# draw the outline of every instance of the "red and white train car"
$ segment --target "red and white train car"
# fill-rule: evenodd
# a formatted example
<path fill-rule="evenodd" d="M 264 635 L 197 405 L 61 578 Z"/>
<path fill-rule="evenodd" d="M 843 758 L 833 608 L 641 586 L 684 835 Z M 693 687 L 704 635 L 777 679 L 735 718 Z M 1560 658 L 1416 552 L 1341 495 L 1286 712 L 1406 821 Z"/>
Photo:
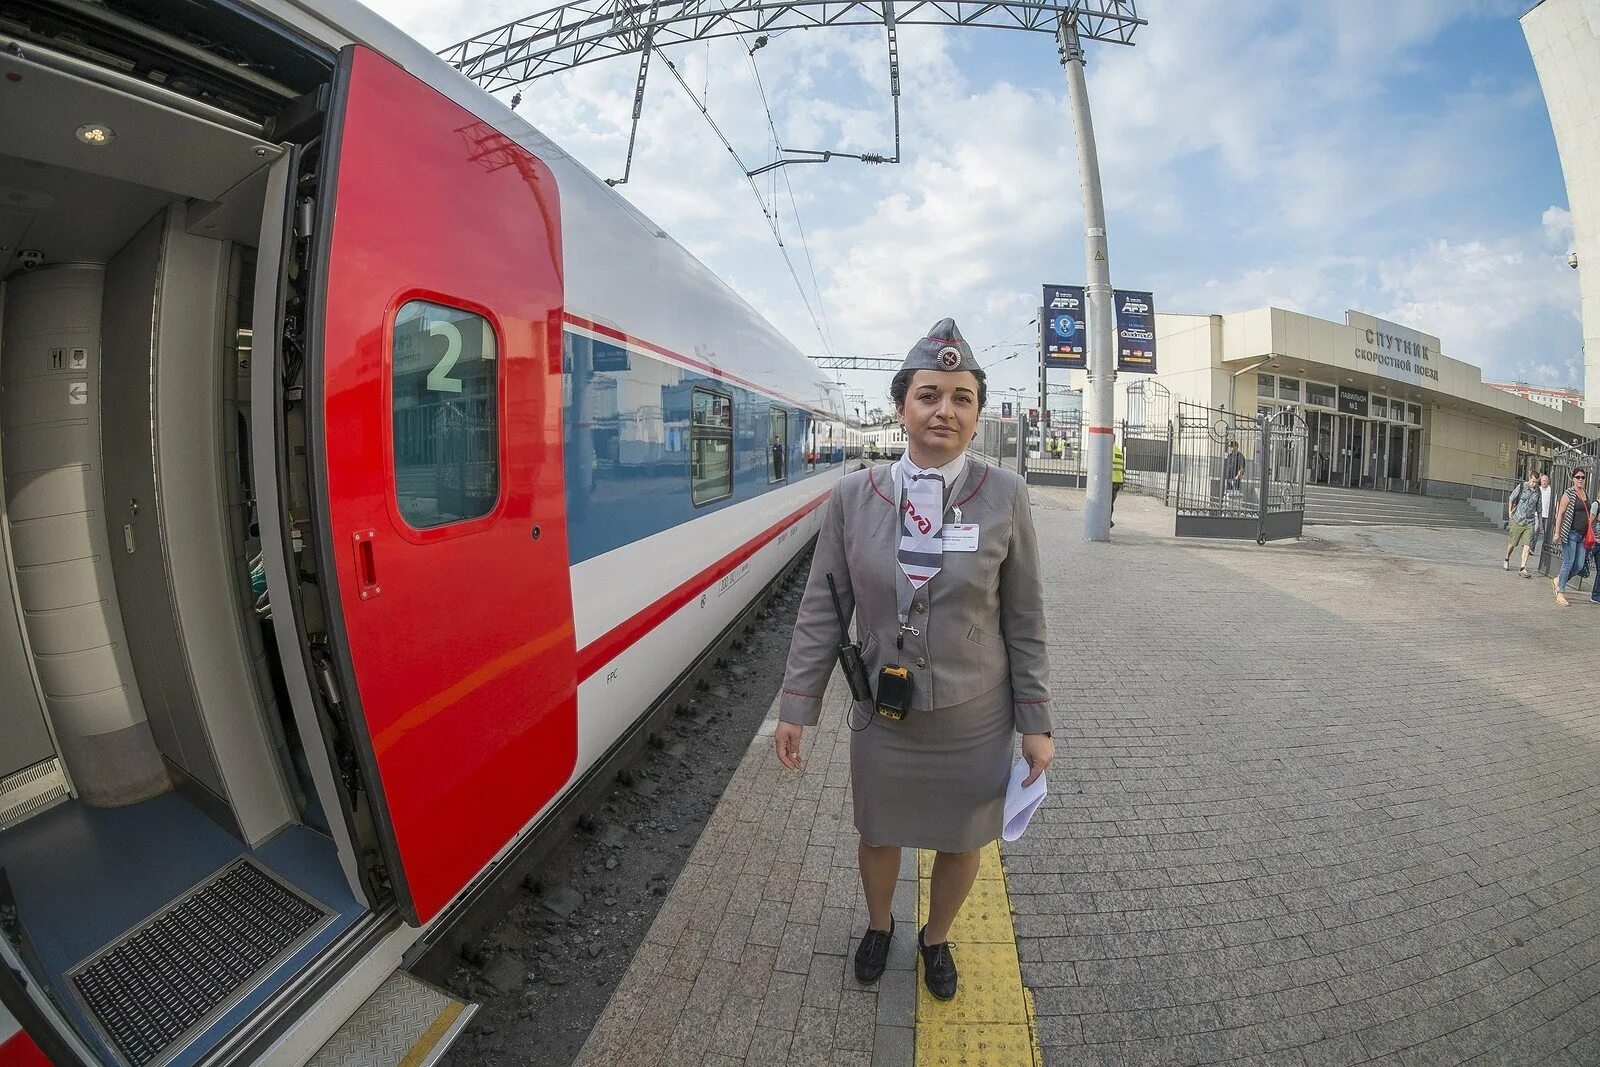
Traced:
<path fill-rule="evenodd" d="M 208 1064 L 335 1059 L 357 1007 L 427 1019 L 407 1062 L 431 1062 L 469 1012 L 402 971 L 607 761 L 814 535 L 821 501 L 862 444 L 832 385 L 786 340 L 673 240 L 521 119 L 369 11 L 341 0 L 7 0 L 0 20 L 0 822 L 0 1063 Z"/>

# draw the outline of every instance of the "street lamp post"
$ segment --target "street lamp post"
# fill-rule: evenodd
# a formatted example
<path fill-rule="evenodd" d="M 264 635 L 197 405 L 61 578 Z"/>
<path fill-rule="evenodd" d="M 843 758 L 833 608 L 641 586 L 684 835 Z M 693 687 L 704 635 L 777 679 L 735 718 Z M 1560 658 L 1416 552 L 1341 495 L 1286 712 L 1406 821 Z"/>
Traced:
<path fill-rule="evenodd" d="M 1077 144 L 1083 200 L 1087 268 L 1085 292 L 1087 307 L 1087 382 L 1084 417 L 1087 424 L 1085 534 L 1088 540 L 1109 541 L 1111 506 L 1111 459 L 1114 415 L 1113 302 L 1102 191 L 1084 70 L 1084 55 L 1074 15 L 1063 18 L 1058 31 L 1058 46 L 1066 73 Z"/>

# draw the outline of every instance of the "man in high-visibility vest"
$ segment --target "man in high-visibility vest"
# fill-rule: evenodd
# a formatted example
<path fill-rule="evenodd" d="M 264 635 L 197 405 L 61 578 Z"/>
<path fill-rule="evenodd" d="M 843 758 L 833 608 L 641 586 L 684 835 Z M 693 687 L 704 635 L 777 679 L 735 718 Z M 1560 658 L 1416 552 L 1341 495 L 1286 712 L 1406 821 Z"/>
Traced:
<path fill-rule="evenodd" d="M 1125 469 L 1123 448 L 1114 440 L 1111 459 L 1112 475 L 1112 497 L 1110 514 L 1114 515 L 1115 500 L 1123 485 Z M 1110 523 L 1111 527 L 1115 525 L 1114 519 Z"/>

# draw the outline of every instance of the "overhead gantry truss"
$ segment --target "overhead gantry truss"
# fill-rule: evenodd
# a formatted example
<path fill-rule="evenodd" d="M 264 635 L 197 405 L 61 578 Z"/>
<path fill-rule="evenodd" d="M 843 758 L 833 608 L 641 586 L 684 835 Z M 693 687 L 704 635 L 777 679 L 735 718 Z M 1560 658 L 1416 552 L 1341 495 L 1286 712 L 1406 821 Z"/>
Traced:
<path fill-rule="evenodd" d="M 440 55 L 489 92 L 519 86 L 553 73 L 620 56 L 716 38 L 840 26 L 884 26 L 892 34 L 897 26 L 916 25 L 993 28 L 1055 34 L 1064 23 L 1074 23 L 1079 37 L 1128 46 L 1144 20 L 1137 16 L 1136 0 L 1072 0 L 1066 3 L 1038 3 L 1025 0 L 576 0 L 484 32 L 441 51 Z"/>

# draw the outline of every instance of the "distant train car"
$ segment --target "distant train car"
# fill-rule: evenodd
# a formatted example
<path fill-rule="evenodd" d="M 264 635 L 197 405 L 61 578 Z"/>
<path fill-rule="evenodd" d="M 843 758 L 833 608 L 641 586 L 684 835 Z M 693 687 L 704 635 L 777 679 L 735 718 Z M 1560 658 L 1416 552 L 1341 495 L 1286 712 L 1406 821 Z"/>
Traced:
<path fill-rule="evenodd" d="M 864 432 L 869 458 L 897 460 L 905 451 L 905 426 L 898 424 L 868 428 Z"/>
<path fill-rule="evenodd" d="M 120 0 L 70 5 L 21 0 L 0 19 L 0 275 L 0 398 L 6 526 L 0 539 L 0 869 L 0 1064 L 302 1063 L 507 871 L 562 803 L 607 768 L 644 718 L 816 534 L 821 504 L 862 442 L 835 387 L 734 292 L 570 156 L 411 39 L 347 0 Z M 431 1027 L 445 1045 L 466 1013 Z"/>

